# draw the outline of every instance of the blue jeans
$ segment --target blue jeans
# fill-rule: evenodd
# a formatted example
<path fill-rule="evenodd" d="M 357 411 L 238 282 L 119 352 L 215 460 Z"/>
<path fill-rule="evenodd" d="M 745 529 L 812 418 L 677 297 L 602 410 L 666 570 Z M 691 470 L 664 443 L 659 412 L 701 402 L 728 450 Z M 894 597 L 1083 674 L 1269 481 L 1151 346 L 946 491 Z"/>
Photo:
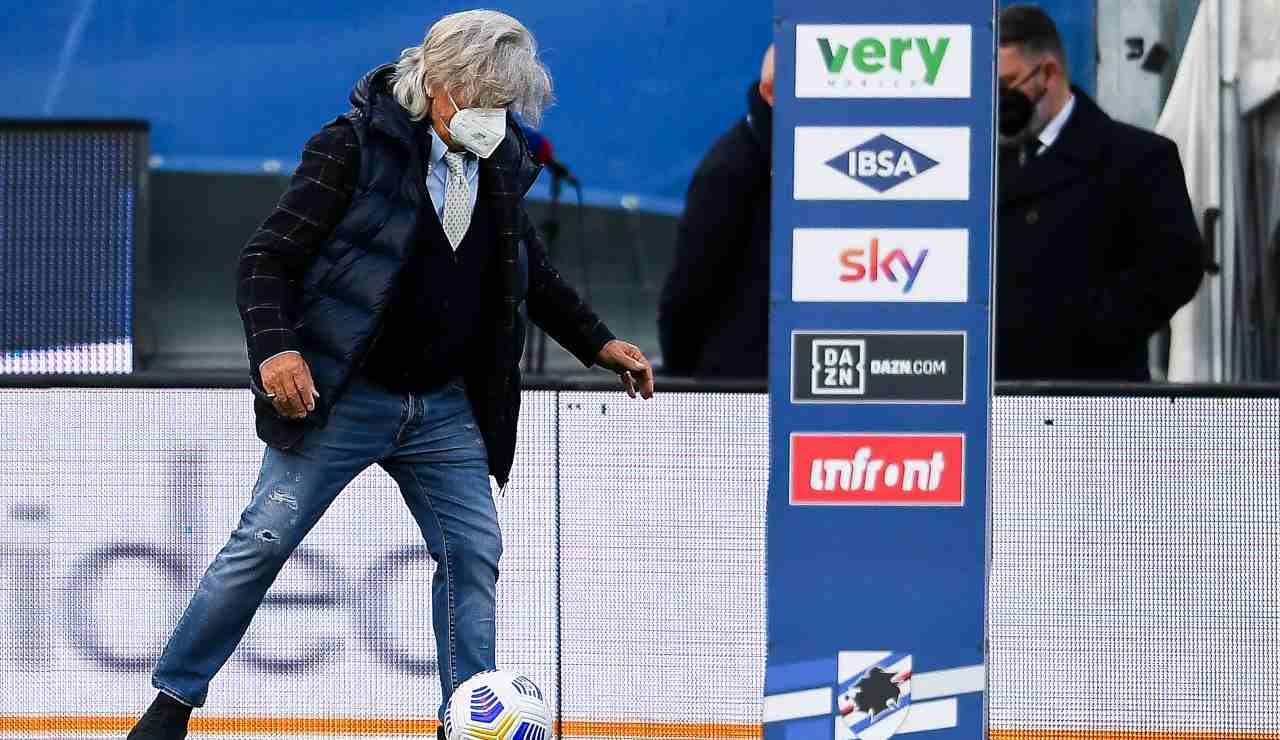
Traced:
<path fill-rule="evenodd" d="M 425 395 L 392 394 L 357 378 L 333 409 L 326 427 L 310 431 L 297 446 L 287 451 L 267 448 L 251 500 L 232 535 L 206 571 L 154 670 L 152 683 L 157 689 L 195 707 L 204 705 L 210 681 L 234 652 L 268 589 L 291 554 L 344 487 L 369 465 L 377 463 L 396 481 L 437 565 L 432 585 L 433 622 L 444 703 L 457 685 L 479 671 L 495 669 L 495 591 L 502 545 L 495 505 L 491 493 L 485 446 L 460 381 Z"/>

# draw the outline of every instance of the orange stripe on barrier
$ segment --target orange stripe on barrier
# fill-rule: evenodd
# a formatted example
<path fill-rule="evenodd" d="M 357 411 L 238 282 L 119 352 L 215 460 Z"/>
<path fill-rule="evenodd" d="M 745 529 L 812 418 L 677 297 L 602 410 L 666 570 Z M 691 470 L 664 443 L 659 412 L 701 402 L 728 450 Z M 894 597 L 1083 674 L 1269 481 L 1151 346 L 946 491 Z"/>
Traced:
<path fill-rule="evenodd" d="M 203 717 L 193 716 L 191 724 L 192 730 L 223 734 L 237 734 L 244 733 L 267 734 L 392 735 L 434 735 L 438 722 L 433 719 L 409 719 L 399 720 L 372 718 L 246 717 Z"/>
<path fill-rule="evenodd" d="M 737 723 L 681 723 L 566 721 L 560 723 L 559 734 L 566 737 L 614 737 L 669 738 L 673 740 L 696 740 L 716 738 L 761 738 L 763 727 L 759 724 Z"/>
<path fill-rule="evenodd" d="M 317 734 L 347 736 L 377 735 L 388 736 L 434 736 L 438 721 L 431 719 L 327 718 L 303 717 L 229 717 L 204 716 L 197 714 L 191 720 L 190 730 L 218 734 Z M 715 723 L 608 722 L 572 720 L 558 723 L 557 734 L 569 737 L 607 738 L 612 737 L 651 738 L 665 740 L 693 740 L 728 738 L 739 740 L 754 740 L 763 736 L 760 724 Z M 61 715 L 51 716 L 16 715 L 0 717 L 0 733 L 125 733 L 132 727 L 137 717 L 100 715 L 72 716 Z"/>
<path fill-rule="evenodd" d="M 128 731 L 132 724 L 128 718 L 108 716 L 37 716 L 19 715 L 17 716 L 0 716 L 0 732 L 20 733 L 51 732 L 69 733 L 74 732 L 121 732 Z"/>
<path fill-rule="evenodd" d="M 287 717 L 221 717 L 196 715 L 191 722 L 191 730 L 217 734 L 308 734 L 350 736 L 434 736 L 438 721 L 431 719 L 415 719 Z M 610 722 L 569 720 L 558 724 L 557 734 L 567 737 L 614 738 L 621 737 L 666 740 L 695 740 L 728 738 L 754 740 L 762 737 L 762 725 L 746 723 Z M 1091 730 L 1021 730 L 999 729 L 988 732 L 988 740 L 1280 740 L 1280 733 L 1227 732 L 1212 730 L 1162 731 Z M 0 715 L 0 733 L 57 733 L 61 734 L 84 733 L 122 734 L 132 727 L 137 717 L 105 715 Z"/>
<path fill-rule="evenodd" d="M 1280 740 L 1280 732 L 1226 732 L 1219 730 L 1010 730 L 992 730 L 987 733 L 988 740 Z"/>
<path fill-rule="evenodd" d="M 320 717 L 233 717 L 201 716 L 197 714 L 191 718 L 190 729 L 194 731 L 222 734 L 320 734 L 353 736 L 368 735 L 434 735 L 438 722 L 433 719 L 403 719 Z M 0 716 L 0 733 L 94 733 L 124 733 L 132 727 L 137 718 L 132 716 L 89 715 L 83 716 L 38 716 L 18 715 L 14 716 Z"/>

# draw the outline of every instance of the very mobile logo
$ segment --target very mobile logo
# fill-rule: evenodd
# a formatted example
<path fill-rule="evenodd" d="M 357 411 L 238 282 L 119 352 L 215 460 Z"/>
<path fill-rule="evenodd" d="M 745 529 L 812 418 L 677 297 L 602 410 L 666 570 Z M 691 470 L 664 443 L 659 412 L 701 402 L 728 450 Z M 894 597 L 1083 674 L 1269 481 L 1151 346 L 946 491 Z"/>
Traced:
<path fill-rule="evenodd" d="M 967 98 L 971 95 L 971 28 L 967 25 L 796 25 L 796 96 L 801 98 L 878 97 Z"/>
<path fill-rule="evenodd" d="M 968 231 L 963 229 L 818 229 L 798 228 L 793 231 L 793 301 L 967 301 L 968 255 Z"/>
<path fill-rule="evenodd" d="M 790 438 L 790 504 L 798 505 L 962 506 L 964 502 L 964 434 L 841 434 L 793 433 Z"/>
<path fill-rule="evenodd" d="M 816 127 L 798 126 L 795 130 L 795 165 L 794 198 L 801 200 L 967 200 L 969 196 L 970 168 L 970 131 L 963 127 Z"/>

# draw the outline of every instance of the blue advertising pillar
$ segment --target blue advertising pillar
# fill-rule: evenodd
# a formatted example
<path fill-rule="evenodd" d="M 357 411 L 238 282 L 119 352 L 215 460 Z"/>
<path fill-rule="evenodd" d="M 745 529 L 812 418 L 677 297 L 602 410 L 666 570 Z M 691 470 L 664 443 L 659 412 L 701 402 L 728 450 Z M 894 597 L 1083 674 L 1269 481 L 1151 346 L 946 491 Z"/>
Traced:
<path fill-rule="evenodd" d="M 768 655 L 764 706 L 765 740 L 878 740 L 899 735 L 941 740 L 984 737 L 985 645 L 992 290 L 995 16 L 994 0 L 775 0 L 776 59 L 770 337 L 771 469 L 768 515 Z"/>

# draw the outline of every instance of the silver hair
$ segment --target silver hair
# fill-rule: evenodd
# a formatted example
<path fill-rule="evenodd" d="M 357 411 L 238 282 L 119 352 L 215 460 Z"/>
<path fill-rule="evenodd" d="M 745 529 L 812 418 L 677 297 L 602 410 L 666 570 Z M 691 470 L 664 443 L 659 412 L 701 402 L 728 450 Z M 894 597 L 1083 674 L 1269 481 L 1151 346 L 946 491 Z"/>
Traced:
<path fill-rule="evenodd" d="M 444 16 L 429 29 L 421 45 L 407 48 L 402 51 L 392 78 L 392 94 L 416 122 L 430 115 L 432 91 L 448 90 L 460 105 L 479 107 L 504 107 L 519 113 L 530 126 L 539 126 L 542 112 L 553 100 L 551 77 L 538 57 L 536 43 L 531 33 L 515 18 L 500 12 L 488 10 L 471 10 Z"/>

